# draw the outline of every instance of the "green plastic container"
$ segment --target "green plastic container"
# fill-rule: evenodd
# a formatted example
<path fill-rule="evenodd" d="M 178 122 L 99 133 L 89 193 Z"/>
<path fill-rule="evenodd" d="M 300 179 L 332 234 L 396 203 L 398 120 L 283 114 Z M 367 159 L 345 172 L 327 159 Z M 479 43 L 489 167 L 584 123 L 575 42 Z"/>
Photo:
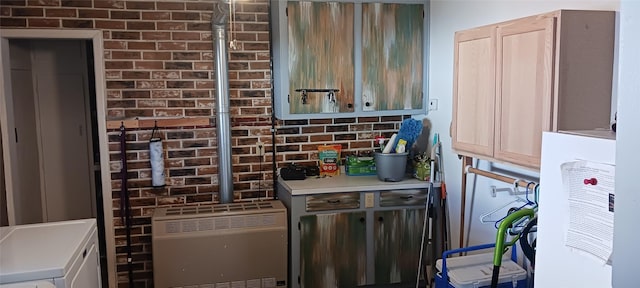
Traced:
<path fill-rule="evenodd" d="M 371 157 L 365 157 L 349 156 L 346 158 L 345 173 L 349 176 L 359 176 L 372 175 L 376 175 L 376 168 L 374 159 Z"/>

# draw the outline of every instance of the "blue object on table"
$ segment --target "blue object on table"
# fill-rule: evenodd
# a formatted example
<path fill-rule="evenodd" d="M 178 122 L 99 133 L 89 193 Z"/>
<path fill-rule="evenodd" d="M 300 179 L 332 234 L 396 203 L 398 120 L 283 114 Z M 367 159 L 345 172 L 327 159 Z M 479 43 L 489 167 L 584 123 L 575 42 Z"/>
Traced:
<path fill-rule="evenodd" d="M 415 142 L 422 131 L 423 126 L 421 121 L 411 118 L 406 118 L 401 124 L 400 129 L 394 142 L 395 143 L 391 143 L 394 151 L 399 139 L 403 139 L 407 141 L 406 146 L 406 151 L 409 151 Z"/>

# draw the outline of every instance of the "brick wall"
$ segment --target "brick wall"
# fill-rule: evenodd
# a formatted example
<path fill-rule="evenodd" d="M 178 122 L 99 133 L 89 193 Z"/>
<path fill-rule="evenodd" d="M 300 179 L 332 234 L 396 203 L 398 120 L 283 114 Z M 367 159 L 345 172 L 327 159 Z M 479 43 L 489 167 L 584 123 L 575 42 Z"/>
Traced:
<path fill-rule="evenodd" d="M 0 0 L 0 28 L 41 29 L 94 29 L 103 31 L 108 120 L 138 117 L 210 117 L 215 123 L 215 86 L 214 55 L 210 22 L 213 0 L 137 1 L 99 0 Z M 127 132 L 128 189 L 130 194 L 133 220 L 132 245 L 136 287 L 153 287 L 150 217 L 157 206 L 204 205 L 218 202 L 217 153 L 216 128 L 212 126 L 161 128 L 165 152 L 166 188 L 151 189 L 148 143 L 151 133 L 150 129 L 134 129 Z M 229 70 L 234 188 L 234 199 L 241 201 L 273 196 L 271 117 L 268 6 L 268 0 L 246 0 L 236 6 L 236 27 L 239 49 L 229 53 Z M 277 121 L 276 160 L 278 168 L 292 162 L 315 164 L 318 144 L 340 143 L 345 154 L 371 150 L 375 135 L 391 135 L 405 116 Z M 113 203 L 113 220 L 115 231 L 119 287 L 128 287 L 125 245 L 125 231 L 119 217 L 120 181 L 119 131 L 108 131 Z M 257 155 L 254 144 L 259 141 L 266 144 L 266 156 Z"/>

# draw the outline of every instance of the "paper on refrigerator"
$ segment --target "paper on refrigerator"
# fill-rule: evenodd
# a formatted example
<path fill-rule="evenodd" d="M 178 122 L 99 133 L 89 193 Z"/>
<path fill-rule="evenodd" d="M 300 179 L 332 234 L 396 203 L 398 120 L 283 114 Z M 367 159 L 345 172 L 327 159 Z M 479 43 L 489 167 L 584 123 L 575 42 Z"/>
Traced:
<path fill-rule="evenodd" d="M 614 207 L 615 192 L 614 188 L 615 166 L 607 164 L 585 161 L 564 162 L 561 166 L 564 192 L 568 205 L 567 229 L 565 237 L 565 245 L 588 253 L 598 258 L 601 262 L 610 264 L 613 245 Z"/>

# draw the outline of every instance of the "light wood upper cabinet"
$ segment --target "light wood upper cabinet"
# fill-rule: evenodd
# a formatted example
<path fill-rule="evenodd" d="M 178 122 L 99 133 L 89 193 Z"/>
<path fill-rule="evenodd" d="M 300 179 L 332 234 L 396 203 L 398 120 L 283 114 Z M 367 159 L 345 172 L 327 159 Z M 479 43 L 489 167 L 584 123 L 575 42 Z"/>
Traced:
<path fill-rule="evenodd" d="M 453 105 L 453 122 L 452 126 L 453 148 L 457 150 L 470 152 L 479 155 L 492 156 L 493 152 L 495 81 L 495 36 L 495 27 L 489 26 L 481 28 L 457 32 L 455 38 L 454 96 Z"/>
<path fill-rule="evenodd" d="M 608 127 L 610 122 L 615 24 L 615 13 L 608 11 L 575 11 L 561 10 L 553 12 L 458 32 L 455 38 L 455 51 L 453 124 L 452 128 L 453 148 L 460 154 L 537 169 L 540 164 L 542 131 L 582 130 Z"/>

